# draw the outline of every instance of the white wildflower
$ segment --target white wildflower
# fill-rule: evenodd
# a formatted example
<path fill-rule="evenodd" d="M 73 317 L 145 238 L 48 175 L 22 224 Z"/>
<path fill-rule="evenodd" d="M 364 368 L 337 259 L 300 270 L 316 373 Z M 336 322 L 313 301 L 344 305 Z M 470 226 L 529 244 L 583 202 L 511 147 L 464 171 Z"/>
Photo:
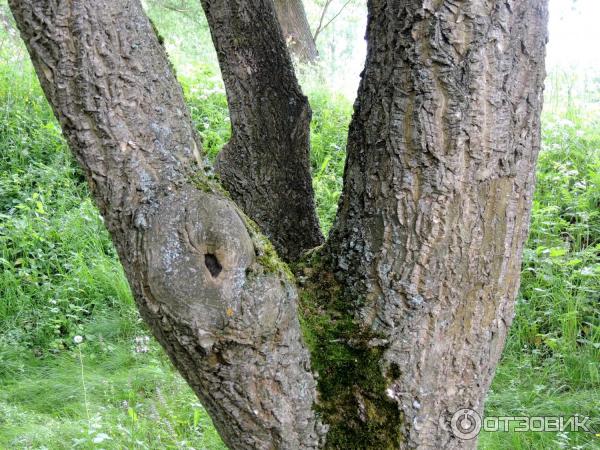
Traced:
<path fill-rule="evenodd" d="M 588 276 L 593 276 L 595 271 L 593 267 L 587 266 L 589 267 L 584 267 L 584 268 L 580 270 L 581 275 Z"/>
<path fill-rule="evenodd" d="M 148 346 L 149 342 L 149 336 L 140 336 L 135 338 L 135 352 L 138 353 L 147 353 L 149 350 Z"/>
<path fill-rule="evenodd" d="M 106 433 L 100 433 L 93 438 L 93 443 L 97 444 L 101 443 L 110 438 Z"/>
<path fill-rule="evenodd" d="M 76 335 L 73 339 L 73 340 L 75 344 L 79 344 L 83 342 L 83 337 L 79 335 Z"/>

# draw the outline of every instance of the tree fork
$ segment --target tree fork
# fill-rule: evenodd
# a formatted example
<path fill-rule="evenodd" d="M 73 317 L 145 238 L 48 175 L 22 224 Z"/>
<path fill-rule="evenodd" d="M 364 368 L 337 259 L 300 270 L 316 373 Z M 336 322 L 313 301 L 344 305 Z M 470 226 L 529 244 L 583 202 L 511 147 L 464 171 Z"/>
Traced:
<path fill-rule="evenodd" d="M 271 245 L 203 169 L 201 151 L 180 91 L 164 53 L 138 0 L 61 2 L 10 0 L 10 4 L 47 97 L 85 174 L 113 239 L 142 314 L 180 372 L 199 396 L 226 443 L 233 449 L 309 449 L 323 446 L 326 431 L 318 417 L 330 424 L 329 447 L 360 445 L 373 448 L 474 448 L 476 441 L 461 441 L 450 431 L 450 417 L 457 409 L 470 408 L 480 413 L 511 321 L 530 209 L 536 159 L 539 148 L 547 11 L 547 0 L 406 0 L 402 2 L 369 1 L 368 54 L 348 139 L 348 154 L 338 214 L 329 241 L 296 269 L 301 286 L 302 327 L 319 376 L 319 401 L 296 310 L 298 295 L 286 265 L 280 262 Z M 222 178 L 242 207 L 266 229 L 286 258 L 292 259 L 319 242 L 308 168 L 308 105 L 298 88 L 271 3 L 203 1 L 224 74 L 232 116 L 233 139 L 220 157 Z M 295 203 L 305 193 L 305 203 Z"/>

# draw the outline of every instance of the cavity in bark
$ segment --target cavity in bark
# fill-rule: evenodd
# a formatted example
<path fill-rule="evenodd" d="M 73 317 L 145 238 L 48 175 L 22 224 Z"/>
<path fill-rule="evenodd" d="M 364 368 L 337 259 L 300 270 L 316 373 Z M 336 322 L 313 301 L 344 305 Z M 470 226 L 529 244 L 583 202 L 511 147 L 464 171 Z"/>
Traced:
<path fill-rule="evenodd" d="M 208 254 L 205 254 L 205 264 L 212 276 L 214 278 L 218 277 L 222 270 L 222 266 L 215 255 L 210 253 L 206 253 Z"/>

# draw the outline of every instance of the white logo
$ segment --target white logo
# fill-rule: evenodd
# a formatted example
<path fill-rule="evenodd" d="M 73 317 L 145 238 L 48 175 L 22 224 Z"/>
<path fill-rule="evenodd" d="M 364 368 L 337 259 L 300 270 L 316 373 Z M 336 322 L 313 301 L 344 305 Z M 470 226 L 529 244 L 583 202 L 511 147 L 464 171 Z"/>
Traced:
<path fill-rule="evenodd" d="M 464 408 L 455 412 L 451 420 L 451 428 L 454 435 L 459 438 L 465 440 L 470 440 L 475 438 L 480 432 L 482 424 L 482 420 L 480 416 L 475 410 Z"/>

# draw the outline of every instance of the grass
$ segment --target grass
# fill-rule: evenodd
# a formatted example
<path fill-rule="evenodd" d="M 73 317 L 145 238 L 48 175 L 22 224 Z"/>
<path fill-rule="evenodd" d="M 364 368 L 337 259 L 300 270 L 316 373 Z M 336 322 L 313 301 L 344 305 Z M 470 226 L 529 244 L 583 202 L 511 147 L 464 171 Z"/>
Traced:
<path fill-rule="evenodd" d="M 172 448 L 225 449 L 205 412 L 154 341 L 144 342 L 148 333 L 136 310 L 125 278 L 99 214 L 90 201 L 85 181 L 65 146 L 58 127 L 20 48 L 9 47 L 0 31 L 0 169 L 0 449 L 125 448 Z M 544 145 L 540 159 L 530 238 L 524 256 L 522 283 L 514 324 L 487 402 L 486 416 L 580 415 L 599 416 L 600 402 L 600 126 L 598 92 L 594 91 L 595 110 L 587 107 L 577 97 L 564 103 L 553 98 L 547 104 L 557 106 L 544 114 Z M 327 232 L 334 217 L 342 181 L 346 132 L 351 110 L 350 101 L 318 88 L 309 91 L 313 111 L 311 158 L 318 211 L 322 226 Z M 193 117 L 211 158 L 229 138 L 227 106 L 222 84 L 212 63 L 191 68 L 175 61 Z M 481 449 L 600 448 L 600 439 L 583 433 L 481 433 Z M 74 340 L 77 335 L 84 339 L 78 347 Z"/>
<path fill-rule="evenodd" d="M 146 353 L 136 353 L 128 341 L 105 337 L 93 341 L 89 335 L 81 346 L 86 397 L 83 391 L 79 353 L 71 351 L 41 357 L 21 349 L 17 352 L 5 346 L 1 350 L 3 359 L 13 364 L 9 374 L 3 373 L 0 400 L 0 448 L 48 448 L 52 449 L 91 448 L 119 449 L 124 448 L 224 448 L 209 418 L 180 377 L 176 375 L 160 349 L 154 343 Z"/>

